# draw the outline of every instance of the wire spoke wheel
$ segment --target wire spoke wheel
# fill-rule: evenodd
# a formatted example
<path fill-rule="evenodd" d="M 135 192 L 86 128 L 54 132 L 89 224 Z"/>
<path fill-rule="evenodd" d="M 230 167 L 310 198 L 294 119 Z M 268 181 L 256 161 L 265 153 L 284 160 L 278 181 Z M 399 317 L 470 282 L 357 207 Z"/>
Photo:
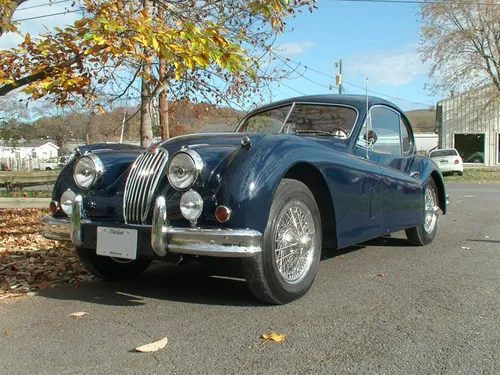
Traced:
<path fill-rule="evenodd" d="M 310 211 L 306 205 L 299 201 L 292 201 L 283 208 L 277 222 L 274 241 L 275 253 L 275 262 L 279 275 L 288 283 L 297 283 L 305 276 L 311 266 L 316 245 L 315 240 L 315 233 L 316 229 L 313 217 Z"/>
<path fill-rule="evenodd" d="M 439 208 L 437 204 L 437 200 L 436 191 L 430 186 L 426 189 L 425 196 L 425 216 L 424 231 L 428 234 L 433 232 L 436 226 L 438 218 L 438 214 Z"/>

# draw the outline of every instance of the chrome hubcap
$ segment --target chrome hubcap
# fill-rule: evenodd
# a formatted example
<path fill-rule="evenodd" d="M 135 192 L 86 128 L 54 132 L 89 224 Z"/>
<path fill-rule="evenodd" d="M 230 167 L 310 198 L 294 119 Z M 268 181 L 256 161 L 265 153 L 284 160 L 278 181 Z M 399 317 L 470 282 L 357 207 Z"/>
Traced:
<path fill-rule="evenodd" d="M 275 237 L 275 260 L 277 269 L 281 277 L 288 283 L 297 283 L 306 275 L 312 263 L 316 244 L 315 237 L 315 224 L 311 213 L 306 205 L 301 202 L 296 201 L 288 204 L 282 211 L 277 221 L 277 225 Z"/>
<path fill-rule="evenodd" d="M 424 231 L 428 234 L 433 232 L 437 223 L 438 218 L 438 214 L 439 208 L 437 204 L 437 199 L 435 190 L 430 186 L 428 186 L 425 193 L 425 216 Z"/>

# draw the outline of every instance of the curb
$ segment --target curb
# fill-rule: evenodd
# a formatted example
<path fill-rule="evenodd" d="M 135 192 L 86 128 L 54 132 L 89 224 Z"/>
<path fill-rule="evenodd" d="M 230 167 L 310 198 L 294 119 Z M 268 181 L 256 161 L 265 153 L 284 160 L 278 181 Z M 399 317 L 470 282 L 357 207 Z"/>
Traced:
<path fill-rule="evenodd" d="M 0 209 L 3 208 L 48 208 L 51 200 L 50 198 L 0 198 Z"/>

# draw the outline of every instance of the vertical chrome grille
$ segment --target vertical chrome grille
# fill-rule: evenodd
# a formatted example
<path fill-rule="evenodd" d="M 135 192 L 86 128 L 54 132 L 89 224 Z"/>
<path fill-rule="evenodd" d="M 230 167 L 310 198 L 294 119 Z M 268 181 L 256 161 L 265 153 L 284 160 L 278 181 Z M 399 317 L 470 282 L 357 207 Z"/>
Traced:
<path fill-rule="evenodd" d="M 152 150 L 149 150 L 138 157 L 133 164 L 125 185 L 123 207 L 125 222 L 131 224 L 143 224 L 147 219 L 153 196 L 168 160 L 168 152 L 164 149 L 159 147 Z"/>

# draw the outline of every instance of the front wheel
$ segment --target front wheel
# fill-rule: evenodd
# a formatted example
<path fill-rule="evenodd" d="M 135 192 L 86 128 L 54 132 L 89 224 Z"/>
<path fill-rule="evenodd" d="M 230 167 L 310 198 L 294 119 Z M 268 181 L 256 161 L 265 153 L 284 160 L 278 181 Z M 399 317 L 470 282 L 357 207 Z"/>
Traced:
<path fill-rule="evenodd" d="M 87 271 L 98 278 L 105 280 L 123 280 L 136 278 L 143 273 L 152 262 L 150 259 L 142 259 L 128 260 L 97 255 L 95 250 L 88 249 L 80 247 L 76 247 L 76 252 L 82 264 Z"/>
<path fill-rule="evenodd" d="M 300 298 L 309 290 L 317 274 L 321 252 L 322 236 L 321 220 L 319 210 L 313 195 L 306 185 L 298 181 L 284 178 L 277 189 L 271 208 L 267 226 L 262 239 L 262 253 L 256 257 L 243 259 L 243 271 L 251 292 L 259 299 L 269 304 L 284 304 Z"/>
<path fill-rule="evenodd" d="M 419 246 L 427 245 L 432 242 L 436 234 L 438 225 L 438 211 L 439 213 L 438 197 L 436 185 L 433 179 L 430 177 L 426 184 L 424 195 L 425 202 L 424 207 L 424 223 L 416 227 L 412 228 L 406 230 L 406 234 L 409 241 L 413 244 Z"/>

